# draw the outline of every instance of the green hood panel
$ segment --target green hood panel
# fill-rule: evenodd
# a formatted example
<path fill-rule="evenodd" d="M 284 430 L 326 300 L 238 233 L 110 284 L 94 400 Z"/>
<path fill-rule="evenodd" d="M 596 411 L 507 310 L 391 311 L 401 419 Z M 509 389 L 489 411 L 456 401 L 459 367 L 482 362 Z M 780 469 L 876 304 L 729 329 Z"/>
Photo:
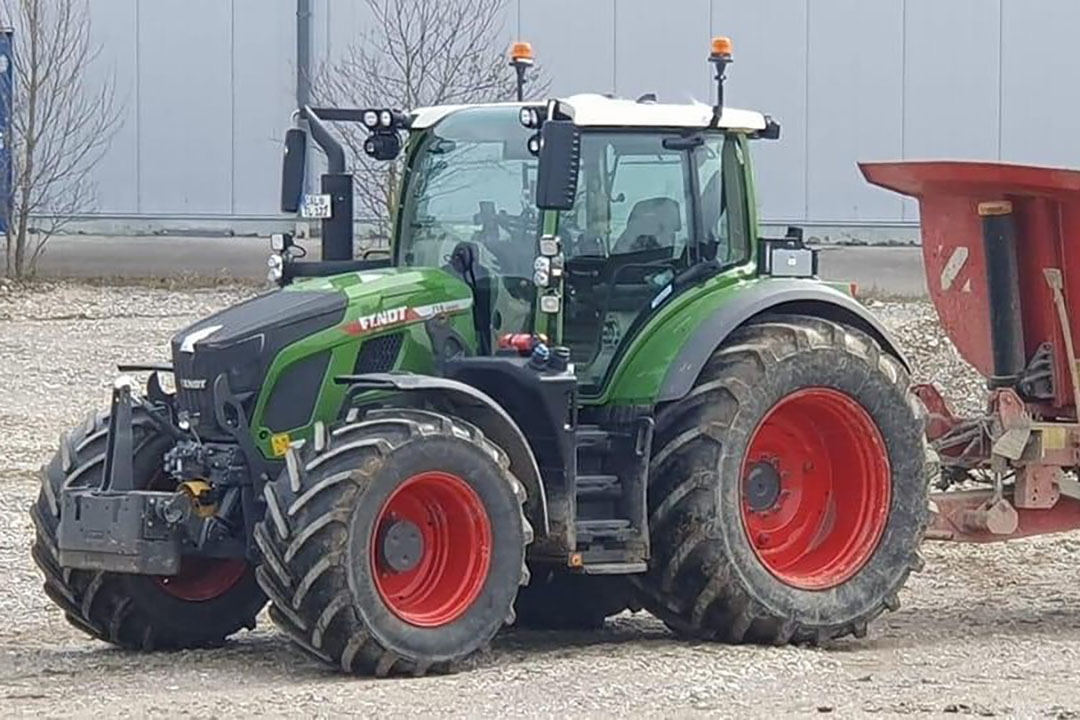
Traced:
<path fill-rule="evenodd" d="M 467 284 L 442 270 L 430 268 L 387 268 L 299 280 L 286 287 L 282 293 L 336 293 L 346 297 L 346 309 L 340 322 L 286 346 L 272 360 L 252 414 L 251 424 L 256 444 L 267 458 L 281 457 L 285 443 L 308 437 L 316 420 L 329 424 L 336 418 L 347 388 L 334 382 L 334 377 L 354 373 L 364 345 L 382 339 L 386 354 L 380 358 L 389 365 L 378 369 L 434 373 L 435 354 L 425 324 L 432 320 L 445 324 L 463 343 L 469 352 L 476 352 L 476 336 L 472 315 L 473 296 Z M 268 408 L 312 402 L 312 396 L 316 397 L 310 413 L 301 413 L 309 419 L 302 425 L 285 429 L 267 415 Z M 319 378 L 316 387 L 309 384 Z"/>

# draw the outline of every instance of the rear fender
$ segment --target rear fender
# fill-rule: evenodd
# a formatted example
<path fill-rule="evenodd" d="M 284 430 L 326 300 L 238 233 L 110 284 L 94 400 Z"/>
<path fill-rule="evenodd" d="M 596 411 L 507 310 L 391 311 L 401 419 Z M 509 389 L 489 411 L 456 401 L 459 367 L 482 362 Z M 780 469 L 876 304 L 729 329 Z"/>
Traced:
<path fill-rule="evenodd" d="M 734 330 L 765 314 L 795 314 L 819 317 L 854 327 L 873 337 L 885 351 L 892 355 L 910 372 L 910 365 L 883 325 L 861 304 L 853 298 L 830 286 L 817 281 L 794 279 L 787 280 L 771 279 L 745 288 L 731 295 L 730 299 L 705 317 L 678 352 L 669 366 L 662 383 L 656 402 L 666 402 L 680 399 L 689 393 L 709 358 Z"/>

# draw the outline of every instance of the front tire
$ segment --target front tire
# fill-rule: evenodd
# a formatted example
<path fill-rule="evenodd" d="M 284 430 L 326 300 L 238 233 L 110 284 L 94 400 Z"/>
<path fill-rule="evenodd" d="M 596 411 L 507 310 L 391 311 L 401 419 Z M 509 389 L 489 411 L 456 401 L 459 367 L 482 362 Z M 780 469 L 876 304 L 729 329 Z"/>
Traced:
<path fill-rule="evenodd" d="M 255 581 L 253 568 L 245 561 L 184 558 L 178 576 L 164 577 L 62 568 L 57 545 L 61 491 L 65 486 L 92 487 L 102 483 L 109 419 L 104 415 L 90 415 L 80 427 L 62 436 L 59 450 L 42 472 L 42 489 L 30 512 L 37 531 L 31 554 L 45 578 L 44 591 L 61 608 L 70 624 L 95 638 L 129 649 L 168 650 L 218 646 L 241 628 L 254 629 L 257 615 L 266 601 Z M 133 466 L 137 487 L 160 489 L 162 457 L 173 441 L 158 430 L 139 408 L 133 412 L 134 455 Z"/>
<path fill-rule="evenodd" d="M 454 671 L 475 657 L 514 616 L 513 606 L 519 587 L 529 581 L 523 558 L 533 533 L 522 512 L 524 486 L 509 472 L 509 459 L 475 427 L 455 418 L 421 410 L 394 409 L 369 412 L 362 420 L 327 433 L 320 427 L 312 444 L 288 455 L 286 472 L 266 487 L 267 515 L 254 534 L 264 557 L 256 576 L 272 602 L 270 617 L 295 643 L 310 654 L 349 673 L 380 676 Z"/>
<path fill-rule="evenodd" d="M 918 553 L 928 514 L 922 427 L 908 399 L 908 373 L 867 335 L 852 328 L 812 317 L 782 316 L 739 329 L 711 358 L 691 394 L 659 412 L 649 494 L 653 556 L 648 574 L 638 580 L 646 606 L 680 635 L 734 642 L 786 643 L 865 635 L 868 621 L 899 606 L 898 592 L 911 572 L 922 566 Z"/>

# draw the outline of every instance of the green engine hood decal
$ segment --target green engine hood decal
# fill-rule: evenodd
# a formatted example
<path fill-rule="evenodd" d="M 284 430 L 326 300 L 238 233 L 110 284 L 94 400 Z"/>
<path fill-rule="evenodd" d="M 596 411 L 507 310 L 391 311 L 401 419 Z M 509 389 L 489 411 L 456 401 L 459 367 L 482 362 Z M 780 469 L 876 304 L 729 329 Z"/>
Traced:
<path fill-rule="evenodd" d="M 288 442 L 309 437 L 315 422 L 333 423 L 339 411 L 347 388 L 334 382 L 334 377 L 355 373 L 365 344 L 385 338 L 383 348 L 394 347 L 393 354 L 382 359 L 393 365 L 379 369 L 428 373 L 434 373 L 436 359 L 426 323 L 434 319 L 454 333 L 470 353 L 476 350 L 476 336 L 471 310 L 473 303 L 471 289 L 461 280 L 437 268 L 387 268 L 349 273 L 329 277 L 298 280 L 284 289 L 282 294 L 324 292 L 345 295 L 346 307 L 341 320 L 332 326 L 299 339 L 281 350 L 272 360 L 253 412 L 251 425 L 256 444 L 266 457 L 280 457 L 286 438 L 272 436 L 287 435 Z M 306 424 L 283 432 L 266 414 L 271 397 L 278 392 L 295 394 L 297 403 L 317 393 L 312 413 Z M 296 367 L 318 355 L 326 368 L 316 388 L 293 388 Z M 390 345 L 385 344 L 391 335 L 396 336 Z"/>
<path fill-rule="evenodd" d="M 344 293 L 347 299 L 347 309 L 339 330 L 354 336 L 376 333 L 394 327 L 424 321 L 441 314 L 454 314 L 470 310 L 473 301 L 470 289 L 464 282 L 442 270 L 433 268 L 385 268 L 358 272 L 323 278 L 314 278 L 297 281 L 286 288 L 286 292 L 324 290 Z"/>

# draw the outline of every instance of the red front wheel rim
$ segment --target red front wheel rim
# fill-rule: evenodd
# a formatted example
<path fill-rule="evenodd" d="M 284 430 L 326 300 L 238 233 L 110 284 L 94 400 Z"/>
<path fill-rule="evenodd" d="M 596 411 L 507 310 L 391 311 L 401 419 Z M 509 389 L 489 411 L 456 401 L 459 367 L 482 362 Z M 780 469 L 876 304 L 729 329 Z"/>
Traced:
<path fill-rule="evenodd" d="M 400 619 L 419 627 L 439 627 L 453 622 L 465 614 L 481 593 L 490 568 L 492 544 L 491 524 L 483 503 L 476 491 L 460 477 L 440 470 L 416 474 L 397 487 L 380 509 L 370 541 L 370 559 L 376 588 L 383 602 Z"/>
<path fill-rule="evenodd" d="M 744 528 L 757 558 L 778 579 L 799 589 L 822 590 L 835 587 L 849 580 L 869 561 L 887 526 L 891 496 L 891 473 L 886 446 L 878 427 L 866 410 L 851 396 L 830 388 L 805 388 L 783 398 L 772 407 L 753 433 L 742 469 L 740 505 Z"/>
<path fill-rule="evenodd" d="M 178 599 L 190 602 L 203 602 L 215 599 L 225 594 L 240 582 L 248 568 L 248 563 L 241 559 L 208 558 L 195 556 L 184 556 L 181 561 L 180 572 L 175 576 L 156 576 L 154 582 L 168 594 Z"/>

